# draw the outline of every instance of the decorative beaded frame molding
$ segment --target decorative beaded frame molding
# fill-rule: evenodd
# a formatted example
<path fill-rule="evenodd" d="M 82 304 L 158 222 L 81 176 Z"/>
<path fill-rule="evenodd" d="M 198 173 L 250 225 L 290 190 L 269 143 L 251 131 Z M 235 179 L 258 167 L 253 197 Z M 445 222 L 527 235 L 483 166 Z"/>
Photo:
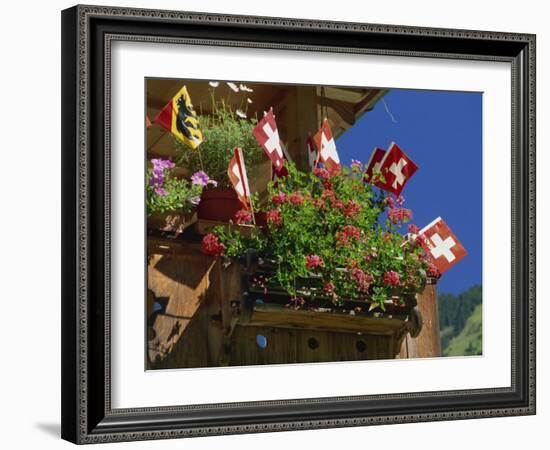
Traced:
<path fill-rule="evenodd" d="M 76 6 L 62 12 L 62 148 L 63 221 L 62 341 L 62 437 L 78 444 L 91 443 L 323 428 L 535 414 L 535 35 L 522 34 L 244 16 L 90 6 Z M 111 43 L 116 40 L 296 50 L 496 61 L 510 62 L 512 69 L 512 262 L 512 360 L 511 387 L 503 388 L 220 404 L 128 409 L 112 409 L 110 398 L 110 100 Z"/>

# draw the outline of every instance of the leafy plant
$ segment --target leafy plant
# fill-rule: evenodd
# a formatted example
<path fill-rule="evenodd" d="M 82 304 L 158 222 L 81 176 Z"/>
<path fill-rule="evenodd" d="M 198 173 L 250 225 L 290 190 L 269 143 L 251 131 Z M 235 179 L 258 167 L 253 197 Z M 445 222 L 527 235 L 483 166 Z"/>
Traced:
<path fill-rule="evenodd" d="M 215 228 L 208 239 L 216 238 L 217 246 L 209 253 L 237 257 L 248 248 L 257 248 L 262 258 L 273 264 L 273 274 L 266 283 L 285 289 L 295 300 L 314 291 L 329 298 L 337 305 L 346 299 L 367 300 L 383 306 L 394 294 L 404 291 L 418 291 L 424 284 L 427 270 L 435 271 L 426 258 L 418 242 L 403 237 L 397 230 L 398 226 L 410 220 L 412 212 L 402 206 L 404 199 L 388 197 L 364 181 L 365 175 L 363 166 L 357 162 L 337 173 L 331 173 L 324 169 L 316 169 L 311 173 L 300 172 L 292 163 L 287 163 L 288 175 L 269 187 L 270 200 L 262 209 L 268 219 L 264 232 L 257 229 L 248 239 L 232 229 Z M 387 218 L 380 220 L 386 210 Z M 417 228 L 411 225 L 413 231 Z"/>
<path fill-rule="evenodd" d="M 173 175 L 174 163 L 168 160 L 158 159 L 152 159 L 153 167 L 148 169 L 147 174 L 146 202 L 148 215 L 176 211 L 189 212 L 198 202 L 203 189 L 204 185 L 200 183 L 194 183 L 185 179 L 179 179 Z"/>
<path fill-rule="evenodd" d="M 242 149 L 250 176 L 257 164 L 265 159 L 263 152 L 252 132 L 258 120 L 241 118 L 222 100 L 215 102 L 213 97 L 213 112 L 209 115 L 199 115 L 199 123 L 205 139 L 197 150 L 190 149 L 182 142 L 175 140 L 175 145 L 179 152 L 178 164 L 187 168 L 192 172 L 204 169 L 213 179 L 217 180 L 220 186 L 230 186 L 227 174 L 227 167 L 233 155 L 234 148 L 238 146 Z"/>

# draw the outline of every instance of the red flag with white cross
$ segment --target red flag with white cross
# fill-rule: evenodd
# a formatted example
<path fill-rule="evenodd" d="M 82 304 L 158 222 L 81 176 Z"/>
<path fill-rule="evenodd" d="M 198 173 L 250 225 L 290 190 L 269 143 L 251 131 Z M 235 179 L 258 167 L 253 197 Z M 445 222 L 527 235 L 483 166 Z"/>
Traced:
<path fill-rule="evenodd" d="M 309 167 L 312 171 L 317 165 L 319 156 L 315 144 L 311 135 L 309 135 L 306 140 L 306 150 L 308 155 L 308 159 Z"/>
<path fill-rule="evenodd" d="M 365 173 L 366 181 L 370 182 L 372 178 L 374 173 L 381 170 L 381 163 L 386 153 L 386 151 L 380 148 L 376 147 L 373 151 L 368 162 L 367 161 Z"/>
<path fill-rule="evenodd" d="M 335 142 L 328 119 L 325 118 L 319 131 L 312 137 L 318 151 L 319 159 L 325 166 L 328 170 L 336 170 L 341 168 L 340 161 L 336 148 Z"/>
<path fill-rule="evenodd" d="M 243 155 L 241 148 L 234 148 L 234 155 L 230 161 L 227 173 L 233 187 L 240 201 L 245 208 L 250 209 L 251 207 L 251 201 L 250 190 Z"/>
<path fill-rule="evenodd" d="M 465 257 L 467 253 L 464 247 L 447 225 L 439 216 L 438 218 L 419 231 L 420 240 L 422 247 L 441 273 L 445 272 Z"/>
<path fill-rule="evenodd" d="M 396 196 L 400 195 L 405 185 L 413 174 L 418 170 L 418 166 L 410 159 L 396 143 L 392 143 L 380 163 L 380 171 L 385 179 L 384 183 L 380 182 L 375 184 L 379 187 L 395 194 Z"/>
<path fill-rule="evenodd" d="M 280 171 L 284 164 L 284 155 L 275 119 L 272 108 L 271 108 L 258 123 L 254 129 L 253 134 L 260 145 L 268 157 L 272 162 L 272 164 L 276 171 Z"/>

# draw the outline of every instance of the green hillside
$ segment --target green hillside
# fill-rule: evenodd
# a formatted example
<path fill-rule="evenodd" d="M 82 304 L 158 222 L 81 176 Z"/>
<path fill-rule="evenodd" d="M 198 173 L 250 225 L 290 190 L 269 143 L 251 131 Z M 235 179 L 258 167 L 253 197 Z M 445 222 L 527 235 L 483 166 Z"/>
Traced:
<path fill-rule="evenodd" d="M 482 333 L 481 326 L 482 309 L 481 305 L 482 301 L 482 289 L 480 285 L 475 285 L 458 295 L 450 294 L 441 294 L 438 300 L 442 354 L 445 356 L 451 356 L 474 355 L 481 354 L 482 348 Z"/>
<path fill-rule="evenodd" d="M 482 305 L 480 304 L 475 309 L 472 314 L 468 319 L 463 329 L 460 334 L 452 339 L 443 351 L 443 356 L 457 356 L 480 355 L 482 354 Z"/>

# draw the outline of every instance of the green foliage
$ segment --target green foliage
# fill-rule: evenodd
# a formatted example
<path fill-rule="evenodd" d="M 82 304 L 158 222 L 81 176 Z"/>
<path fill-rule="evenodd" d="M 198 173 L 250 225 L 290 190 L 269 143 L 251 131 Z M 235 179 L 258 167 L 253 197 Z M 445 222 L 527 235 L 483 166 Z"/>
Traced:
<path fill-rule="evenodd" d="M 216 103 L 212 115 L 199 115 L 199 123 L 205 138 L 197 150 L 193 150 L 175 138 L 175 145 L 179 152 L 178 165 L 184 166 L 192 173 L 203 169 L 213 179 L 217 181 L 219 186 L 230 186 L 227 174 L 227 169 L 235 147 L 241 147 L 245 159 L 249 177 L 253 172 L 256 165 L 265 159 L 265 155 L 252 133 L 257 121 L 253 119 L 249 120 L 240 118 L 222 101 Z"/>
<path fill-rule="evenodd" d="M 421 249 L 416 243 L 404 242 L 402 235 L 396 232 L 396 227 L 390 220 L 379 220 L 387 205 L 384 195 L 380 191 L 376 192 L 371 185 L 364 182 L 364 174 L 360 169 L 352 170 L 346 168 L 339 175 L 326 172 L 306 173 L 297 170 L 292 163 L 287 163 L 289 175 L 280 180 L 276 188 L 272 183 L 268 188 L 270 199 L 262 209 L 268 216 L 266 232 L 256 231 L 251 239 L 240 236 L 238 232 L 219 229 L 214 230 L 226 248 L 226 255 L 232 257 L 238 256 L 247 248 L 257 248 L 264 259 L 273 263 L 275 270 L 270 282 L 281 287 L 295 297 L 311 289 L 312 283 L 337 304 L 344 299 L 360 299 L 373 301 L 381 305 L 397 291 L 417 291 L 424 285 L 427 265 Z M 388 272 L 399 278 L 395 284 L 386 279 Z M 269 220 L 271 214 L 278 220 Z M 308 264 L 308 256 L 312 258 L 312 263 Z"/>
<path fill-rule="evenodd" d="M 464 327 L 458 336 L 454 337 L 445 348 L 443 354 L 445 356 L 457 356 L 482 355 L 482 305 L 478 304 L 467 320 Z"/>
<path fill-rule="evenodd" d="M 194 207 L 192 201 L 198 199 L 202 192 L 203 186 L 199 185 L 194 185 L 189 181 L 185 179 L 179 179 L 174 177 L 170 169 L 166 169 L 163 187 L 166 195 L 161 195 L 155 191 L 155 189 L 149 182 L 151 175 L 151 169 L 149 169 L 147 175 L 146 200 L 147 214 L 150 215 L 175 211 L 188 212 Z"/>
<path fill-rule="evenodd" d="M 482 287 L 479 285 L 475 285 L 464 292 L 457 296 L 452 294 L 440 294 L 438 303 L 440 328 L 441 346 L 443 350 L 443 354 L 447 356 L 452 341 L 463 332 L 470 317 L 482 302 Z M 481 340 L 479 340 L 479 348 L 481 348 Z M 481 307 L 479 313 L 481 315 Z"/>

